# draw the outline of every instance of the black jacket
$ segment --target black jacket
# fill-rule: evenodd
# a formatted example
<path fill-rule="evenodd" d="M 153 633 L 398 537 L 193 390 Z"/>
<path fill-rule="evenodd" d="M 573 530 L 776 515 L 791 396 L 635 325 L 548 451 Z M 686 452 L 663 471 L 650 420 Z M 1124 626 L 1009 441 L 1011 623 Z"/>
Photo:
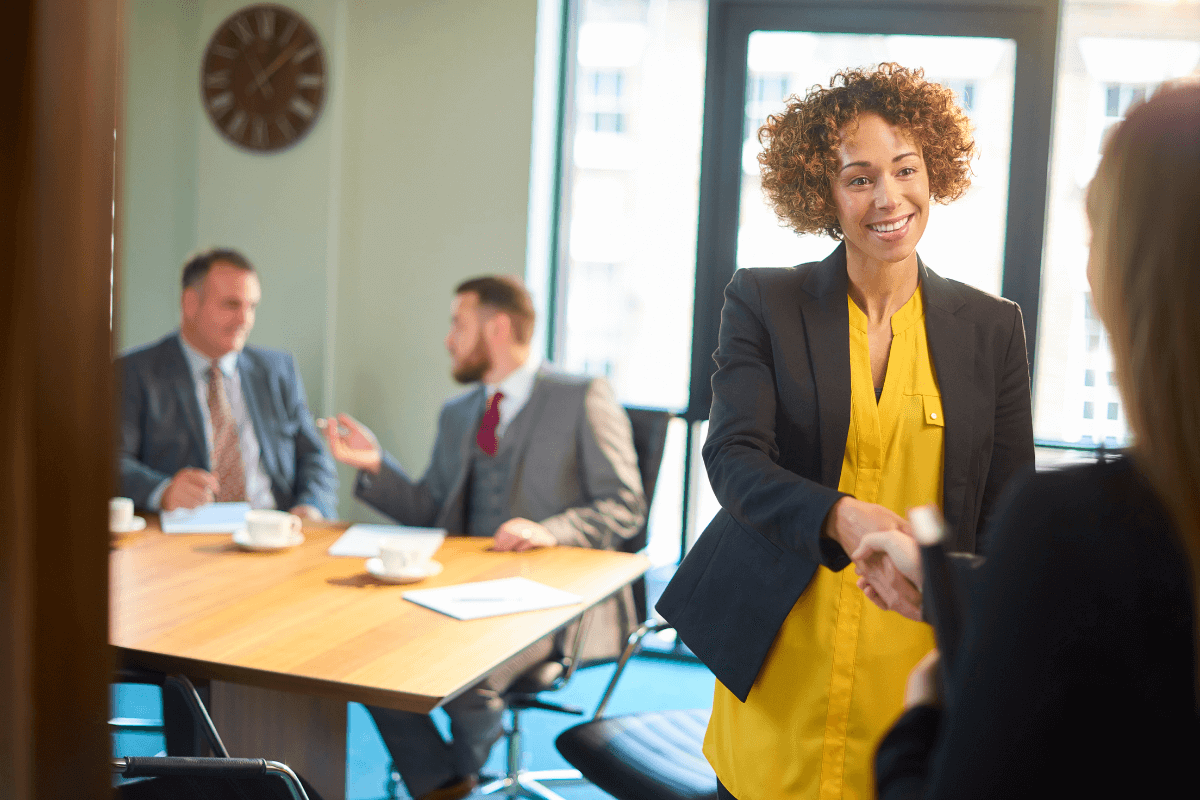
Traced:
<path fill-rule="evenodd" d="M 712 488 L 722 507 L 680 566 L 656 607 L 727 689 L 744 701 L 780 627 L 820 564 L 839 571 L 851 562 L 838 544 L 819 535 L 823 520 L 841 494 L 837 490 L 850 420 L 851 399 L 845 246 L 840 246 L 825 260 L 789 269 L 739 269 L 726 289 L 716 361 L 709 432 L 703 452 Z M 1021 311 L 1016 304 L 937 275 L 919 265 L 929 346 L 940 391 L 945 444 L 943 498 L 954 551 L 980 552 L 982 530 L 1004 485 L 1015 472 L 1034 462 L 1028 365 Z"/>
<path fill-rule="evenodd" d="M 1123 797 L 1187 796 L 1196 789 L 1195 759 L 1200 750 L 1200 725 L 1196 714 L 1193 605 L 1187 557 L 1162 506 L 1129 460 L 1075 467 L 1016 480 L 996 516 L 988 562 L 980 569 L 980 586 L 950 682 L 952 704 L 946 712 L 924 705 L 908 711 L 881 743 L 875 762 L 879 796 L 888 800 L 920 796 L 936 798 Z"/>

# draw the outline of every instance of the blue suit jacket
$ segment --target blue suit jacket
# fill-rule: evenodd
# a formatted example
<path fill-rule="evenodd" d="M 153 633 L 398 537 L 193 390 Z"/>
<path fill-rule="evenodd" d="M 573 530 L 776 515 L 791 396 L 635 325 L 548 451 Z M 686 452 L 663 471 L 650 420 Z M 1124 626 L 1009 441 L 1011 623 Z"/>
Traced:
<path fill-rule="evenodd" d="M 177 333 L 172 333 L 158 342 L 130 352 L 116 362 L 122 389 L 120 445 L 120 492 L 145 508 L 155 487 L 185 467 L 212 469 L 195 388 Z M 247 409 L 259 442 L 262 458 L 277 506 L 284 510 L 303 503 L 316 507 L 327 517 L 336 517 L 337 479 L 334 464 L 314 426 L 294 358 L 286 353 L 247 345 L 238 356 L 237 366 Z"/>

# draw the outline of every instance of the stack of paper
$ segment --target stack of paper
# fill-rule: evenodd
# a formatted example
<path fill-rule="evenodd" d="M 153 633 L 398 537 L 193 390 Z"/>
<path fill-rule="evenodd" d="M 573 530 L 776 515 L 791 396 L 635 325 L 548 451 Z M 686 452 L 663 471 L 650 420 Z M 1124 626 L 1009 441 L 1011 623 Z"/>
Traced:
<path fill-rule="evenodd" d="M 405 599 L 460 620 L 467 620 L 582 603 L 580 596 L 522 577 L 508 578 L 461 584 L 436 588 L 409 591 L 402 594 Z"/>
<path fill-rule="evenodd" d="M 209 533 L 232 532 L 245 528 L 245 517 L 250 508 L 249 502 L 213 502 L 191 509 L 178 509 L 161 513 L 161 526 L 163 531 L 170 534 L 189 533 Z"/>

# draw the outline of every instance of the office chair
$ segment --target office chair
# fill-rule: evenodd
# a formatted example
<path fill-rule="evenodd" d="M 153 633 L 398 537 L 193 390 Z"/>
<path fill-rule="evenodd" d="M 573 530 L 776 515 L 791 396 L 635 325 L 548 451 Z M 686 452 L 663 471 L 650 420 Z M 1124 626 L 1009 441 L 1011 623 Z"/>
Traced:
<path fill-rule="evenodd" d="M 523 759 L 521 721 L 521 713 L 529 708 L 582 716 L 582 709 L 542 700 L 539 694 L 558 690 L 565 686 L 578 667 L 604 663 L 600 661 L 583 664 L 579 658 L 586 635 L 586 614 L 578 627 L 568 652 L 555 659 L 541 663 L 518 678 L 503 695 L 511 713 L 511 724 L 507 734 L 506 775 L 481 785 L 480 793 L 529 798 L 533 800 L 563 800 L 543 784 L 573 785 L 587 782 L 576 769 L 530 771 L 520 768 Z M 670 412 L 626 406 L 631 425 L 637 462 L 647 505 L 647 519 L 665 449 Z M 647 605 L 645 579 L 640 577 L 632 586 L 638 618 L 645 619 Z M 637 534 L 625 543 L 625 552 L 638 552 L 646 546 L 648 525 L 644 524 Z"/>
<path fill-rule="evenodd" d="M 131 667 L 123 667 L 116 673 L 117 682 L 153 684 L 162 687 L 164 698 L 174 696 L 187 713 L 197 741 L 187 741 L 188 747 L 199 752 L 202 738 L 215 757 L 183 756 L 124 757 L 112 759 L 112 770 L 121 779 L 116 788 L 122 800 L 320 800 L 319 795 L 288 767 L 282 763 L 261 759 L 231 758 L 195 686 L 185 675 L 168 675 Z M 153 723 L 137 720 L 130 725 L 123 720 L 114 720 L 109 723 L 118 728 L 154 729 Z"/>
<path fill-rule="evenodd" d="M 563 731 L 557 738 L 555 744 L 561 755 L 589 781 L 618 800 L 717 800 L 717 778 L 701 751 L 710 713 L 708 709 L 673 710 L 636 713 L 606 718 L 604 711 L 630 658 L 639 650 L 645 635 L 670 629 L 670 624 L 660 621 L 648 621 L 632 634 L 591 720 Z"/>

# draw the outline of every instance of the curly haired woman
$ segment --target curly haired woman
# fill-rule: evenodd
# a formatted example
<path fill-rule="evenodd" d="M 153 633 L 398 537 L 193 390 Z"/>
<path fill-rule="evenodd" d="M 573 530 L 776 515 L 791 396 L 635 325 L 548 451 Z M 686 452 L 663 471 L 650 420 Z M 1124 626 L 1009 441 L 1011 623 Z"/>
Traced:
<path fill-rule="evenodd" d="M 738 270 L 725 291 L 704 460 L 721 509 L 682 564 L 656 607 L 718 678 L 704 750 L 719 779 L 719 796 L 748 800 L 873 798 L 872 755 L 880 738 L 901 711 L 907 672 L 934 646 L 930 627 L 873 606 L 847 568 L 865 533 L 907 529 L 902 516 L 912 506 L 936 502 L 946 516 L 954 550 L 976 553 L 1003 485 L 1034 458 L 1027 354 L 1021 312 L 1015 304 L 937 275 L 916 254 L 933 202 L 952 202 L 969 187 L 970 125 L 949 90 L 893 63 L 870 70 L 847 70 L 788 105 L 761 128 L 763 186 L 778 215 L 799 233 L 824 233 L 841 242 L 825 260 L 791 268 Z M 890 607 L 920 602 L 913 587 L 891 568 L 897 579 Z M 860 568 L 891 569 L 871 562 Z"/>

